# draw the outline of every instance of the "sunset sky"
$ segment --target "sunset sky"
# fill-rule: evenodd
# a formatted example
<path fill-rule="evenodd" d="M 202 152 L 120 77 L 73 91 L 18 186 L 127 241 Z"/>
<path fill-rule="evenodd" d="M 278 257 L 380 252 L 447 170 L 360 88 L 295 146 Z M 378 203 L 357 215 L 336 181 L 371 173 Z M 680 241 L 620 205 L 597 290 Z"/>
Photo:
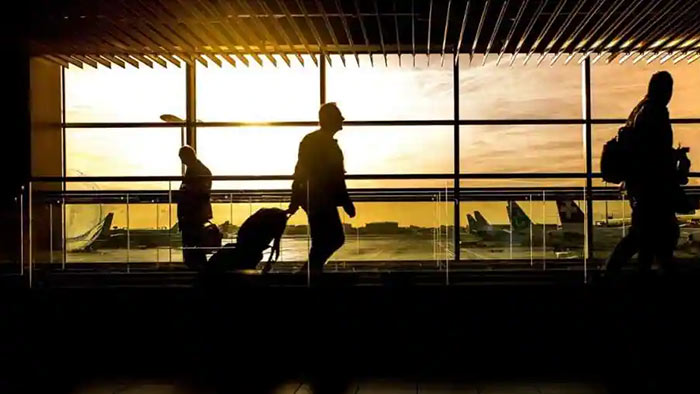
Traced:
<path fill-rule="evenodd" d="M 327 70 L 327 100 L 336 101 L 347 120 L 453 119 L 451 56 L 441 65 L 439 54 L 431 57 L 417 56 L 415 68 L 410 57 L 390 56 L 388 68 L 377 55 L 372 68 L 366 55 L 361 57 L 361 68 L 350 57 L 346 68 L 337 58 Z M 539 68 L 533 60 L 524 67 L 519 58 L 511 68 L 507 57 L 496 67 L 496 56 L 491 56 L 483 67 L 481 57 L 475 57 L 470 67 L 467 55 L 460 59 L 460 115 L 462 119 L 547 118 L 581 118 L 581 68 L 574 62 L 549 67 L 547 59 Z M 305 67 L 293 62 L 292 67 L 268 65 L 233 68 L 228 65 L 197 68 L 197 118 L 203 121 L 316 121 L 319 99 L 319 71 L 308 58 Z M 155 67 L 138 69 L 128 68 L 66 69 L 66 122 L 160 122 L 160 114 L 173 114 L 184 119 L 185 105 L 184 69 Z M 463 172 L 584 172 L 581 125 L 551 126 L 462 126 L 459 163 Z M 107 130 L 67 129 L 67 165 L 69 175 L 180 175 L 177 150 L 180 145 L 180 128 Z M 349 126 L 336 135 L 345 155 L 348 174 L 396 173 L 449 173 L 453 171 L 452 126 L 369 127 Z M 198 154 L 216 175 L 268 174 L 285 176 L 293 172 L 299 140 L 314 127 L 211 127 L 198 129 Z M 597 118 L 624 118 L 644 94 L 649 77 L 654 71 L 669 70 L 675 78 L 675 93 L 669 109 L 673 118 L 700 117 L 700 63 L 658 64 L 646 65 L 643 61 L 637 64 L 593 65 L 593 116 Z M 415 208 L 401 210 L 399 205 L 372 204 L 353 221 L 357 224 L 378 220 L 393 220 L 406 224 L 433 225 L 435 204 L 414 204 Z M 692 161 L 700 164 L 700 125 L 675 126 L 675 140 L 691 147 Z M 594 126 L 594 163 L 604 142 L 611 137 L 619 125 Z M 484 206 L 485 216 L 497 222 L 505 219 L 502 204 L 491 208 Z M 131 219 L 135 226 L 153 227 L 153 221 L 146 212 Z M 361 187 L 407 186 L 396 182 L 366 181 Z M 411 186 L 442 186 L 445 181 L 411 182 Z M 260 183 L 253 188 L 285 187 L 288 183 Z M 223 188 L 242 187 L 226 182 L 214 186 Z M 82 187 L 115 189 L 115 184 Z M 297 215 L 293 222 L 303 222 L 303 216 Z M 520 184 L 512 180 L 504 185 L 513 186 Z M 228 216 L 229 209 L 216 215 Z M 114 224 L 122 225 L 118 214 Z M 556 221 L 556 210 L 550 216 Z M 572 182 L 556 181 L 560 185 Z"/>

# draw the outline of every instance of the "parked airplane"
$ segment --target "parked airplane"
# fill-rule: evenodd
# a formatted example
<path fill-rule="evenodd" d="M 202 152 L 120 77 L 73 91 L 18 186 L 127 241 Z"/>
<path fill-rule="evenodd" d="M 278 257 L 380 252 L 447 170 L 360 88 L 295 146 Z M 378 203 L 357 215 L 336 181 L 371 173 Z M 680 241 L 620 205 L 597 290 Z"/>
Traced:
<path fill-rule="evenodd" d="M 508 226 L 494 226 L 489 223 L 479 211 L 475 211 L 473 216 L 467 213 L 468 229 L 467 234 L 463 235 L 461 243 L 462 246 L 476 246 L 480 247 L 505 246 L 511 242 L 511 233 Z"/>
<path fill-rule="evenodd" d="M 516 201 L 508 201 L 506 208 L 510 223 L 507 225 L 491 225 L 478 210 L 474 212 L 474 216 L 468 213 L 467 218 L 469 225 L 469 230 L 467 236 L 462 238 L 461 246 L 476 246 L 485 247 L 498 246 L 505 247 L 511 245 L 525 246 L 536 245 L 543 245 L 544 232 L 557 229 L 557 226 L 552 224 L 534 224 Z"/>
<path fill-rule="evenodd" d="M 548 243 L 557 251 L 583 251 L 585 244 L 585 214 L 573 200 L 557 200 L 556 202 L 561 224 L 560 228 L 554 231 L 548 232 Z M 612 251 L 625 233 L 623 226 L 606 226 L 596 225 L 593 230 L 593 244 L 594 250 L 605 251 Z"/>
<path fill-rule="evenodd" d="M 110 230 L 114 215 L 114 213 L 110 212 L 104 218 L 104 219 L 83 233 L 73 237 L 66 238 L 66 251 L 86 251 L 93 250 L 95 243 L 105 239 L 109 236 Z"/>
<path fill-rule="evenodd" d="M 90 247 L 94 250 L 99 248 L 108 249 L 126 248 L 128 243 L 130 248 L 142 249 L 180 245 L 182 241 L 181 233 L 179 231 L 178 222 L 169 229 L 133 229 L 129 230 L 122 228 L 108 230 L 107 235 L 96 239 Z"/>

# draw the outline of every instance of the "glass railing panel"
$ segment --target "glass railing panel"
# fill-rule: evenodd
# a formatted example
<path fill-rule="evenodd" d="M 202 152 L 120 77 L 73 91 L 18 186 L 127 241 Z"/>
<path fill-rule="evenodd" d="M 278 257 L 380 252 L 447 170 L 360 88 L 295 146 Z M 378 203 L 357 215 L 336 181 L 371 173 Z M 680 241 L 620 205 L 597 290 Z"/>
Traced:
<path fill-rule="evenodd" d="M 485 188 L 469 187 L 482 180 L 462 182 L 460 213 L 460 240 L 461 249 L 459 265 L 454 269 L 536 269 L 540 270 L 555 269 L 586 269 L 587 257 L 585 253 L 586 227 L 587 214 L 583 188 L 577 187 L 572 188 L 564 187 L 545 189 L 535 187 Z M 509 185 L 511 180 L 501 180 L 502 185 Z M 571 183 L 580 183 L 574 179 Z M 534 179 L 526 180 L 535 183 Z"/>

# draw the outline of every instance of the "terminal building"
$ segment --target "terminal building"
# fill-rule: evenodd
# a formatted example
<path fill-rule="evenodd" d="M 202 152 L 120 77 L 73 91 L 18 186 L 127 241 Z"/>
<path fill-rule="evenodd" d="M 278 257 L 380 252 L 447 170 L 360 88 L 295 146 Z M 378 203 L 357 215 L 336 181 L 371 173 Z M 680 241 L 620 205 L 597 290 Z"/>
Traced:
<path fill-rule="evenodd" d="M 292 216 L 282 239 L 279 260 L 265 276 L 258 272 L 225 272 L 229 288 L 294 293 L 274 308 L 292 320 L 292 300 L 314 299 L 295 291 L 336 291 L 327 289 L 405 289 L 414 302 L 418 294 L 435 289 L 456 292 L 475 284 L 496 290 L 500 286 L 569 286 L 563 299 L 579 300 L 576 291 L 587 292 L 605 277 L 605 263 L 615 246 L 630 231 L 631 210 L 627 193 L 618 185 L 604 182 L 599 167 L 604 144 L 616 135 L 632 110 L 646 94 L 650 76 L 667 70 L 674 77 L 673 98 L 668 106 L 676 146 L 690 147 L 690 181 L 683 187 L 687 197 L 700 198 L 700 1 L 659 0 L 355 0 L 24 1 L 9 22 L 6 144 L 3 159 L 1 286 L 35 294 L 60 289 L 196 289 L 201 278 L 184 264 L 176 200 L 185 169 L 177 156 L 180 146 L 190 145 L 213 174 L 211 221 L 222 229 L 224 243 L 235 242 L 240 225 L 261 207 L 287 209 L 301 138 L 318 128 L 319 105 L 335 102 L 346 120 L 335 137 L 344 155 L 347 188 L 358 214 L 352 218 L 341 211 L 345 243 L 329 260 L 322 290 L 315 289 L 317 278 L 305 270 L 311 243 L 307 217 L 302 209 Z M 674 256 L 679 268 L 693 273 L 700 262 L 700 212 L 679 215 L 680 237 Z M 420 330 L 441 327 L 428 302 L 441 303 L 441 297 L 432 292 L 419 302 Z M 388 317 L 379 310 L 393 305 L 387 298 L 373 305 L 365 320 Z M 339 301 L 353 311 L 360 299 L 372 303 L 369 294 Z M 381 343 L 364 332 L 362 349 L 376 349 Z M 564 313 L 571 329 L 584 336 L 575 314 Z M 448 346 L 449 335 L 436 344 L 421 338 L 422 349 Z M 510 289 L 491 299 L 517 311 L 506 295 Z M 395 341 L 391 350 L 397 360 L 403 348 Z M 478 330 L 461 318 L 453 324 Z M 456 307 L 456 301 L 441 305 L 441 312 Z"/>

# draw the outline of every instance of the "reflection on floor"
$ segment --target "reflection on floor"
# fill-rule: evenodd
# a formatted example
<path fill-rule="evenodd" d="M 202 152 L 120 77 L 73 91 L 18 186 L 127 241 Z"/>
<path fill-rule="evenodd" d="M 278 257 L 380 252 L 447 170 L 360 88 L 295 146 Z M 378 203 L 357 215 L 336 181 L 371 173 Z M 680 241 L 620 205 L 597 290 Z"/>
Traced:
<path fill-rule="evenodd" d="M 347 384 L 341 392 L 351 394 L 444 394 L 448 393 L 459 394 L 603 394 L 609 392 L 601 385 L 583 382 L 516 382 L 500 383 L 496 382 L 476 383 L 447 383 L 433 382 L 427 383 L 390 380 L 364 380 Z M 72 394 L 105 394 L 109 393 L 132 394 L 212 394 L 222 392 L 215 389 L 201 387 L 190 384 L 150 381 L 120 381 L 116 382 L 96 382 L 86 384 L 75 390 Z M 313 394 L 314 392 L 310 385 L 300 381 L 291 380 L 278 385 L 264 392 L 271 394 Z"/>

